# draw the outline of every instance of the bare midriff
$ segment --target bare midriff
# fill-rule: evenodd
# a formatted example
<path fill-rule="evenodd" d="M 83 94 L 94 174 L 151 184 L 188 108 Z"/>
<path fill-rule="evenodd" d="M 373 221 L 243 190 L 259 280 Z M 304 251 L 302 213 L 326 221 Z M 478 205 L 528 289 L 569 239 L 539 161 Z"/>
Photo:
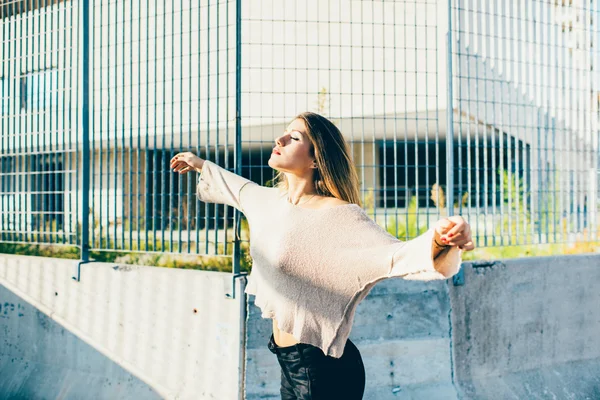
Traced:
<path fill-rule="evenodd" d="M 277 322 L 274 318 L 273 320 L 273 334 L 274 340 L 277 345 L 281 347 L 286 347 L 295 345 L 299 342 L 295 337 L 288 333 L 284 332 L 278 329 Z"/>

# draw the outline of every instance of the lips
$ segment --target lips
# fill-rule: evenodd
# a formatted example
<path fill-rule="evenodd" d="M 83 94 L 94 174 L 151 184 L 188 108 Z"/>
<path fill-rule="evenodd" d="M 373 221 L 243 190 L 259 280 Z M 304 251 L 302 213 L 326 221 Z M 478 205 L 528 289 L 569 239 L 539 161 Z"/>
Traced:
<path fill-rule="evenodd" d="M 278 155 L 282 155 L 281 154 L 275 147 L 272 152 L 273 153 Z"/>

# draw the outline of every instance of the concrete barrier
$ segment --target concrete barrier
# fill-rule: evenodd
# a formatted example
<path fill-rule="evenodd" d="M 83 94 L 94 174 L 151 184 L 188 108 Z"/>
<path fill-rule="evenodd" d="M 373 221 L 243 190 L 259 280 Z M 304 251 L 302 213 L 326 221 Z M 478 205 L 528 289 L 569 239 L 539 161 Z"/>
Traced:
<path fill-rule="evenodd" d="M 85 399 L 112 398 L 161 399 L 160 395 L 154 391 L 151 387 L 70 332 L 51 318 L 0 285 L 0 330 L 2 334 L 0 341 L 0 399 L 53 399 L 60 398 Z"/>
<path fill-rule="evenodd" d="M 456 399 L 457 395 L 452 383 L 450 344 L 450 327 L 449 323 L 450 303 L 448 286 L 445 281 L 422 282 L 393 279 L 379 283 L 361 303 L 357 310 L 350 338 L 360 350 L 366 370 L 365 400 L 407 399 Z M 248 400 L 263 399 L 279 399 L 280 370 L 276 358 L 266 347 L 272 328 L 271 320 L 262 319 L 258 308 L 254 304 L 251 296 L 248 307 L 248 325 L 246 395 Z"/>
<path fill-rule="evenodd" d="M 456 381 L 461 397 L 472 399 L 600 399 L 600 254 L 571 256 L 516 259 L 493 263 L 474 263 L 464 265 L 465 286 L 451 287 L 453 356 Z"/>
<path fill-rule="evenodd" d="M 142 267 L 116 267 L 105 264 L 84 265 L 81 283 L 71 279 L 76 263 L 64 260 L 0 255 L 0 398 L 37 398 L 41 392 L 48 398 L 98 399 L 131 398 L 198 398 L 237 399 L 242 389 L 243 351 L 242 321 L 245 315 L 243 295 L 232 301 L 223 297 L 231 282 L 230 274 Z M 464 263 L 463 270 L 465 285 L 455 287 L 451 281 L 418 282 L 395 279 L 379 283 L 358 307 L 351 336 L 362 354 L 367 372 L 366 399 L 600 399 L 600 255 L 518 259 L 494 263 Z M 262 319 L 250 296 L 248 306 L 245 390 L 247 400 L 279 398 L 279 367 L 275 358 L 265 347 L 271 331 L 271 321 Z M 236 292 L 243 293 L 241 281 Z"/>
<path fill-rule="evenodd" d="M 244 296 L 239 296 L 234 300 L 225 298 L 225 293 L 230 290 L 231 274 L 222 273 L 147 267 L 135 267 L 96 263 L 83 265 L 81 282 L 72 280 L 77 261 L 0 254 L 0 330 L 2 337 L 0 344 L 0 398 L 131 399 L 237 399 L 242 389 Z M 237 293 L 243 293 L 243 283 L 238 281 Z"/>
<path fill-rule="evenodd" d="M 366 399 L 600 399 L 600 255 L 585 255 L 542 258 L 517 259 L 498 263 L 463 263 L 464 285 L 455 287 L 452 281 L 418 282 L 397 279 L 385 281 L 376 286 L 359 306 L 350 338 L 354 341 L 361 352 L 367 372 Z M 258 309 L 249 301 L 247 377 L 246 387 L 248 399 L 277 399 L 279 387 L 279 367 L 275 358 L 265 347 L 271 331 L 271 323 L 261 319 Z"/>

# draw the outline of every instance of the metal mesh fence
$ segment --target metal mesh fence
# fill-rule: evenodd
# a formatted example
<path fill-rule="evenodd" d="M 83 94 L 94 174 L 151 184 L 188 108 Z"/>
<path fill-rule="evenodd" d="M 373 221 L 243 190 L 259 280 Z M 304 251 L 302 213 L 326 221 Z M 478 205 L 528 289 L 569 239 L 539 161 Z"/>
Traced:
<path fill-rule="evenodd" d="M 231 224 L 232 212 L 219 205 L 200 203 L 195 197 L 195 173 L 181 176 L 169 170 L 169 160 L 178 151 L 191 151 L 224 167 L 234 167 L 235 141 L 236 2 L 146 1 L 126 0 L 118 2 L 96 1 L 93 11 L 94 29 L 94 106 L 91 199 L 95 227 L 91 238 L 92 248 L 99 250 L 228 254 L 226 234 Z"/>
<path fill-rule="evenodd" d="M 597 41 L 600 37 L 597 27 L 597 6 L 595 2 L 574 1 L 488 2 L 453 0 L 451 14 L 455 47 L 453 52 L 454 134 L 457 149 L 454 173 L 458 210 L 468 215 L 470 221 L 475 224 L 479 244 L 487 246 L 540 243 L 559 243 L 568 241 L 597 239 L 598 183 L 598 106 L 599 94 Z"/>
<path fill-rule="evenodd" d="M 76 244 L 78 208 L 77 193 L 78 189 L 77 166 L 80 161 L 77 136 L 79 92 L 77 88 L 78 48 L 77 3 L 61 1 L 14 1 L 0 2 L 0 39 L 2 46 L 0 53 L 0 127 L 1 131 L 0 154 L 1 177 L 0 182 L 0 241 L 18 243 Z"/>
<path fill-rule="evenodd" d="M 195 195 L 196 173 L 181 176 L 169 170 L 169 160 L 176 152 L 189 151 L 267 186 L 274 175 L 267 163 L 275 139 L 296 114 L 312 110 L 332 119 L 348 140 L 360 178 L 362 202 L 367 212 L 391 233 L 405 240 L 420 234 L 442 215 L 463 214 L 472 224 L 478 247 L 596 240 L 598 201 L 598 149 L 597 4 L 583 1 L 484 2 L 476 0 L 371 2 L 350 0 L 276 2 L 267 0 L 235 1 L 146 0 L 14 1 L 0 2 L 2 47 L 0 67 L 1 119 L 1 208 L 0 243 L 61 243 L 103 252 L 183 253 L 239 257 L 241 248 L 234 231 L 240 231 L 239 216 L 231 207 L 199 202 Z"/>
<path fill-rule="evenodd" d="M 440 216 L 440 210 L 430 198 L 432 186 L 446 182 L 445 153 L 446 86 L 445 73 L 446 48 L 444 24 L 447 18 L 447 6 L 436 1 L 397 1 L 387 2 L 333 1 L 277 2 L 257 0 L 247 4 L 243 12 L 243 33 L 242 38 L 244 77 L 242 81 L 242 94 L 244 130 L 242 139 L 249 159 L 244 164 L 253 179 L 262 183 L 271 178 L 270 168 L 266 166 L 275 137 L 279 136 L 293 117 L 303 111 L 315 111 L 331 119 L 341 130 L 349 144 L 359 174 L 362 202 L 367 212 L 391 233 L 404 239 L 414 237 Z"/>

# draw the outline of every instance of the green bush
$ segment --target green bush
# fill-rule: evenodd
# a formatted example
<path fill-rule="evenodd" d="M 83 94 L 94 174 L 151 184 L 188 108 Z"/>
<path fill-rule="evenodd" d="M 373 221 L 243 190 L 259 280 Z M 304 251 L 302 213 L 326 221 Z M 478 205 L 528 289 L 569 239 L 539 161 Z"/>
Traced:
<path fill-rule="evenodd" d="M 427 231 L 427 226 L 418 226 L 417 213 L 417 197 L 413 196 L 410 201 L 409 204 L 406 217 L 390 218 L 388 219 L 387 230 L 389 233 L 403 240 L 416 237 Z"/>

